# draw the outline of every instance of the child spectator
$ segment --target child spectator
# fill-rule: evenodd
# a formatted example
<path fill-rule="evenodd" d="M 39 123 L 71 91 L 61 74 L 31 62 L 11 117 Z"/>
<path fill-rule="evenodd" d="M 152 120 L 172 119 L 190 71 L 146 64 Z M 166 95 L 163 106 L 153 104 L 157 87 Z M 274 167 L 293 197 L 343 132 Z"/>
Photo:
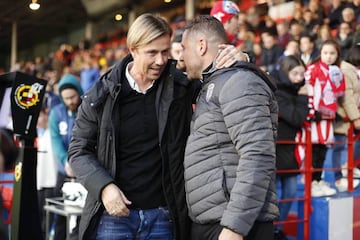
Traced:
<path fill-rule="evenodd" d="M 336 194 L 336 190 L 330 187 L 329 184 L 322 180 L 322 170 L 324 163 L 328 144 L 332 143 L 334 139 L 333 132 L 333 122 L 335 119 L 337 107 L 337 99 L 344 95 L 345 87 L 345 81 L 342 73 L 339 67 L 340 65 L 340 48 L 336 41 L 332 40 L 327 40 L 322 45 L 320 49 L 320 59 L 313 64 L 309 66 L 305 76 L 308 89 L 310 110 L 309 114 L 312 142 L 312 165 L 315 170 L 312 175 L 312 185 L 311 192 L 313 197 L 330 196 Z"/>

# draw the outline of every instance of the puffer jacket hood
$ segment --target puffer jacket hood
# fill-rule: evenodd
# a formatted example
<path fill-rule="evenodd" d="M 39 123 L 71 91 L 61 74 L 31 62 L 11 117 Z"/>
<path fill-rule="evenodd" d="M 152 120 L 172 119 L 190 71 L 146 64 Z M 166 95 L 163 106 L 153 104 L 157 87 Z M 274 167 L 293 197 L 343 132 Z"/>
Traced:
<path fill-rule="evenodd" d="M 58 85 L 59 87 L 59 93 L 61 93 L 61 90 L 67 85 L 72 85 L 74 89 L 76 89 L 80 96 L 84 95 L 83 94 L 83 91 L 81 87 L 80 83 L 75 75 L 71 74 L 65 74 L 60 80 Z M 61 94 L 59 94 L 61 99 L 62 100 Z"/>

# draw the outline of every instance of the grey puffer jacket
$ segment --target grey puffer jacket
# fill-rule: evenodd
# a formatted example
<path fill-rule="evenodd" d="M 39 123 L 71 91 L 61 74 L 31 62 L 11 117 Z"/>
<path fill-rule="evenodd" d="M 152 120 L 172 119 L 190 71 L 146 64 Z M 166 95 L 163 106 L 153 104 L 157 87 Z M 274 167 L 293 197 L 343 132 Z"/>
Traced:
<path fill-rule="evenodd" d="M 190 218 L 197 223 L 203 224 L 217 222 L 226 227 L 245 236 L 247 235 L 255 221 L 271 221 L 277 218 L 278 214 L 275 180 L 275 144 L 277 128 L 278 109 L 276 99 L 273 91 L 276 87 L 266 75 L 251 64 L 239 62 L 230 68 L 213 71 L 204 74 L 203 86 L 198 98 L 195 112 L 192 119 L 190 135 L 187 142 L 184 165 L 185 169 L 185 181 L 186 195 Z"/>

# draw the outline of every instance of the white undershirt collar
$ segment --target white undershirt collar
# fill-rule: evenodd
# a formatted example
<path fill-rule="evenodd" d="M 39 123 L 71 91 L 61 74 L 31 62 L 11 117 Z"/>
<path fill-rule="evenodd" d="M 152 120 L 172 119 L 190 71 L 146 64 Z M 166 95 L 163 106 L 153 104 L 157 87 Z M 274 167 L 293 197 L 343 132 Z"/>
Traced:
<path fill-rule="evenodd" d="M 133 63 L 134 62 L 129 62 L 126 67 L 126 69 L 125 74 L 129 84 L 131 88 L 139 93 L 146 94 L 146 93 L 154 84 L 155 80 L 153 80 L 151 84 L 143 91 L 140 90 L 139 86 L 136 82 L 134 78 L 130 75 L 130 67 Z"/>

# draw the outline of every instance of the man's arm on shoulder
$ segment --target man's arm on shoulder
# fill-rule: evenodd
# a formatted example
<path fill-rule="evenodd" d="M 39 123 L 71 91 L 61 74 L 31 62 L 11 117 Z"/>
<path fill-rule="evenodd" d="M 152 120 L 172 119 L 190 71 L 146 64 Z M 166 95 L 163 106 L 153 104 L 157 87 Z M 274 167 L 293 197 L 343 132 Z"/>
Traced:
<path fill-rule="evenodd" d="M 248 54 L 229 44 L 222 44 L 220 45 L 219 46 L 219 51 L 220 51 L 216 59 L 215 58 L 216 64 L 216 66 L 218 69 L 231 66 L 233 64 L 237 61 L 239 61 L 250 62 L 250 58 Z"/>

